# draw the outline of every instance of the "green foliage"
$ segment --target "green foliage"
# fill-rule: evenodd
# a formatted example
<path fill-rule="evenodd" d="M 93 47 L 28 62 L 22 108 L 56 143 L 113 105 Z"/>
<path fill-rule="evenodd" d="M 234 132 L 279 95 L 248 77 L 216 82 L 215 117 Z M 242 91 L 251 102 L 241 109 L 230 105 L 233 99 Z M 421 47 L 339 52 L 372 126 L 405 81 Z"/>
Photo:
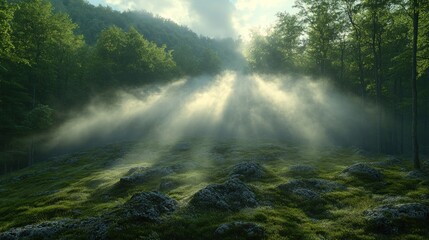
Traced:
<path fill-rule="evenodd" d="M 11 40 L 11 31 L 12 33 L 11 23 L 15 9 L 8 4 L 6 0 L 1 0 L 0 3 L 0 40 L 1 38 L 0 47 L 0 71 L 7 70 L 2 66 L 2 62 L 7 58 L 11 56 L 11 53 L 14 47 Z"/>
<path fill-rule="evenodd" d="M 408 1 L 361 1 L 355 0 L 349 1 L 327 0 L 320 1 L 306 0 L 300 0 L 295 3 L 300 13 L 293 15 L 282 13 L 278 13 L 276 24 L 266 37 L 255 34 L 250 48 L 249 61 L 255 71 L 268 72 L 276 72 L 281 71 L 289 73 L 294 72 L 298 69 L 302 72 L 320 77 L 328 77 L 335 81 L 340 86 L 363 95 L 375 95 L 376 91 L 366 91 L 375 85 L 374 72 L 378 70 L 378 74 L 382 79 L 384 92 L 391 97 L 399 95 L 398 90 L 399 81 L 403 81 L 411 76 L 411 49 L 412 23 Z M 428 71 L 427 61 L 428 51 L 427 36 L 428 15 L 425 10 L 429 8 L 426 3 L 422 3 L 420 19 L 421 25 L 419 35 L 419 70 L 420 76 Z M 375 67 L 375 58 L 379 58 L 379 64 Z"/>
<path fill-rule="evenodd" d="M 267 38 L 256 33 L 253 33 L 251 45 L 248 51 L 250 52 L 248 54 L 250 67 L 254 70 L 262 72 L 280 72 L 286 69 L 282 63 L 283 61 L 283 57 L 282 53 L 279 48 L 275 45 L 274 38 L 268 37 Z"/>
<path fill-rule="evenodd" d="M 166 52 L 165 46 L 159 47 L 154 43 L 148 41 L 132 27 L 127 33 L 117 27 L 110 27 L 101 33 L 96 46 L 95 55 L 100 68 L 99 72 L 108 72 L 105 79 L 110 77 L 112 82 L 119 83 L 122 81 L 129 84 L 139 84 L 151 81 L 156 77 L 160 78 L 170 76 L 174 71 L 176 66 L 172 56 L 172 51 Z"/>
<path fill-rule="evenodd" d="M 214 74 L 219 72 L 221 67 L 221 61 L 219 57 L 216 53 L 209 49 L 206 49 L 203 54 L 201 59 L 198 65 L 199 70 L 205 73 L 209 73 Z"/>
<path fill-rule="evenodd" d="M 60 14 L 53 14 L 52 10 L 52 6 L 49 2 L 42 0 L 32 0 L 30 1 L 25 1 L 19 4 L 13 22 L 13 32 L 12 37 L 16 50 L 16 54 L 25 60 L 29 66 L 36 67 L 45 64 L 52 64 L 55 59 L 55 54 L 51 51 L 53 51 L 60 47 L 77 47 L 80 45 L 70 39 L 75 37 L 73 32 L 76 27 L 66 15 Z"/>
<path fill-rule="evenodd" d="M 46 105 L 39 104 L 27 114 L 27 124 L 30 129 L 38 131 L 48 129 L 54 122 L 54 110 L 48 106 Z"/>
<path fill-rule="evenodd" d="M 300 10 L 300 15 L 303 21 L 308 25 L 306 33 L 308 34 L 308 43 L 306 47 L 309 57 L 312 61 L 310 62 L 317 73 L 322 76 L 326 76 L 330 67 L 331 62 L 330 55 L 333 51 L 335 42 L 338 38 L 341 27 L 340 10 L 338 9 L 339 5 L 339 1 L 335 0 L 325 0 L 321 1 L 307 0 L 297 0 L 297 5 Z"/>
<path fill-rule="evenodd" d="M 300 20 L 295 15 L 291 15 L 287 13 L 278 13 L 277 16 L 278 20 L 273 31 L 272 36 L 275 45 L 278 46 L 278 51 L 282 52 L 282 61 L 285 71 L 289 71 L 292 72 L 298 70 L 300 64 L 298 56 L 302 53 L 302 42 L 300 38 L 302 37 L 304 29 Z"/>
<path fill-rule="evenodd" d="M 55 93 L 54 88 L 59 89 L 63 79 L 69 78 L 72 71 L 76 71 L 75 66 L 72 62 L 73 57 L 76 53 L 83 45 L 82 37 L 74 35 L 74 31 L 78 25 L 71 22 L 70 18 L 64 14 L 54 14 L 50 3 L 43 0 L 33 0 L 20 3 L 15 15 L 13 22 L 13 30 L 12 39 L 15 46 L 15 51 L 18 56 L 26 62 L 13 67 L 17 68 L 21 68 L 21 74 L 16 79 L 24 84 L 30 84 L 25 87 L 33 88 L 33 106 L 37 101 L 41 102 L 48 103 Z M 60 90 L 58 94 L 63 93 Z"/>
<path fill-rule="evenodd" d="M 181 74 L 190 75 L 204 74 L 207 69 L 205 65 L 211 65 L 210 73 L 221 68 L 240 69 L 245 65 L 245 61 L 236 50 L 241 42 L 230 39 L 217 40 L 197 35 L 188 28 L 177 24 L 170 20 L 155 16 L 150 13 L 142 11 L 129 11 L 121 12 L 115 11 L 108 7 L 98 6 L 94 6 L 83 0 L 51 0 L 57 12 L 65 12 L 69 14 L 75 23 L 80 26 L 77 32 L 84 35 L 87 43 L 91 46 L 96 44 L 101 32 L 109 27 L 116 26 L 126 31 L 131 28 L 135 29 L 149 41 L 155 43 L 159 46 L 166 45 L 166 51 L 173 50 L 173 57 Z M 207 52 L 211 55 L 220 58 L 208 64 L 204 63 L 207 59 Z"/>
<path fill-rule="evenodd" d="M 420 16 L 420 24 L 419 22 L 420 26 L 419 32 L 418 45 L 419 52 L 418 50 L 418 76 L 420 77 L 424 77 L 424 74 L 428 75 L 429 63 L 429 3 L 426 1 L 420 1 Z"/>
<path fill-rule="evenodd" d="M 2 135 L 2 148 L 6 147 L 6 143 L 11 141 L 16 137 L 25 135 L 25 126 L 28 122 L 27 116 L 31 116 L 42 109 L 36 106 L 40 104 L 59 107 L 68 100 L 71 82 L 75 81 L 76 74 L 80 71 L 81 65 L 78 60 L 78 53 L 84 45 L 82 36 L 73 34 L 77 27 L 66 14 L 58 13 L 53 13 L 52 5 L 48 1 L 42 0 L 32 0 L 28 1 L 17 1 L 9 5 L 2 0 L 0 18 L 2 39 L 0 63 L 7 71 L 0 70 L 1 89 L 0 102 L 0 112 L 2 113 L 1 128 L 6 131 Z M 46 129 L 38 122 L 36 123 L 32 122 L 30 128 L 36 130 Z"/>

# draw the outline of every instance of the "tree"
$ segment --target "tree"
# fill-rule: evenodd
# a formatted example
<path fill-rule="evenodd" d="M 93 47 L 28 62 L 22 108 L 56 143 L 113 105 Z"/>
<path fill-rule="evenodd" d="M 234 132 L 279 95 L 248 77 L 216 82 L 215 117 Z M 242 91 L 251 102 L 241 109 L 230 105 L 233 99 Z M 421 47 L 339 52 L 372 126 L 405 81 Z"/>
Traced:
<path fill-rule="evenodd" d="M 136 29 L 147 40 L 154 43 L 158 46 L 167 45 L 166 51 L 172 51 L 173 59 L 176 63 L 177 67 L 176 75 L 196 75 L 203 74 L 206 69 L 204 65 L 204 58 L 207 58 L 207 50 L 218 56 L 220 67 L 239 69 L 243 66 L 243 58 L 238 50 L 240 46 L 237 42 L 231 39 L 213 39 L 198 35 L 185 26 L 181 26 L 172 21 L 152 14 L 144 11 L 129 11 L 119 12 L 103 6 L 93 6 L 85 0 L 51 0 L 55 8 L 55 11 L 68 13 L 74 22 L 81 26 L 75 31 L 84 35 L 87 44 L 90 46 L 96 45 L 98 37 L 102 31 L 112 26 L 116 26 L 124 31 L 128 31 L 131 27 Z M 213 68 L 208 69 L 213 73 Z"/>
<path fill-rule="evenodd" d="M 28 99 L 28 97 L 25 93 L 23 86 L 12 78 L 10 76 L 14 69 L 9 68 L 11 64 L 20 62 L 20 60 L 14 52 L 15 47 L 12 40 L 12 23 L 16 7 L 8 4 L 6 0 L 0 0 L 0 81 L 0 130 L 1 134 L 0 145 L 0 149 L 3 149 L 10 140 L 10 136 L 22 129 L 19 123 L 25 119 L 25 103 Z"/>
<path fill-rule="evenodd" d="M 382 36 L 383 32 L 382 25 L 380 21 L 380 15 L 382 4 L 379 0 L 373 0 L 367 2 L 368 8 L 370 12 L 371 16 L 372 25 L 371 34 L 371 47 L 373 55 L 374 63 L 374 76 L 376 87 L 376 95 L 377 115 L 378 113 L 377 122 L 377 132 L 376 136 L 377 144 L 377 150 L 380 154 L 382 150 L 382 86 L 383 82 L 382 75 L 382 48 L 381 50 L 382 42 Z"/>
<path fill-rule="evenodd" d="M 277 47 L 279 52 L 282 54 L 282 59 L 283 67 L 285 72 L 296 72 L 300 64 L 299 61 L 299 57 L 302 52 L 301 41 L 300 37 L 302 36 L 304 30 L 301 23 L 296 15 L 291 15 L 287 13 L 277 13 L 277 21 L 271 36 L 272 40 Z"/>
<path fill-rule="evenodd" d="M 3 66 L 3 62 L 7 59 L 11 58 L 12 51 L 14 47 L 12 42 L 11 39 L 11 35 L 12 31 L 11 22 L 13 18 L 14 12 L 15 9 L 8 4 L 6 0 L 0 0 L 0 40 L 1 38 L 0 45 L 0 67 L 2 71 L 8 70 Z"/>
<path fill-rule="evenodd" d="M 6 65 L 7 71 L 0 70 L 0 113 L 2 117 L 0 121 L 2 134 L 1 149 L 7 149 L 9 145 L 14 139 L 21 138 L 31 133 L 26 123 L 28 113 L 35 109 L 38 105 L 42 104 L 59 107 L 66 97 L 65 90 L 69 81 L 73 81 L 75 74 L 79 71 L 77 54 L 84 43 L 82 37 L 74 34 L 77 25 L 71 22 L 70 18 L 64 14 L 54 14 L 50 2 L 43 0 L 15 1 L 8 6 L 5 1 L 1 0 L 0 17 L 1 33 L 2 37 L 0 63 Z"/>
<path fill-rule="evenodd" d="M 364 39 L 363 33 L 362 26 L 360 26 L 357 19 L 358 17 L 358 13 L 362 10 L 362 6 L 359 1 L 353 0 L 343 0 L 345 5 L 344 7 L 350 24 L 353 31 L 351 35 L 353 45 L 356 50 L 356 54 L 354 54 L 356 63 L 357 62 L 359 78 L 360 88 L 360 95 L 364 98 L 366 95 L 366 83 L 364 75 L 364 70 L 363 47 L 363 37 Z"/>
<path fill-rule="evenodd" d="M 21 2 L 13 20 L 13 30 L 12 39 L 15 46 L 16 53 L 20 58 L 24 59 L 26 64 L 18 67 L 24 75 L 24 81 L 29 88 L 32 94 L 32 108 L 39 102 L 47 101 L 52 96 L 53 88 L 58 81 L 57 75 L 64 79 L 64 74 L 68 73 L 64 67 L 57 67 L 65 62 L 63 58 L 83 45 L 82 37 L 74 35 L 74 31 L 78 25 L 71 22 L 70 18 L 64 14 L 54 14 L 50 3 L 44 0 L 30 0 Z M 35 97 L 40 94 L 41 100 Z"/>
<path fill-rule="evenodd" d="M 412 76 L 411 80 L 412 92 L 412 149 L 414 168 L 418 170 L 420 169 L 419 153 L 419 149 L 417 131 L 417 119 L 418 115 L 417 110 L 418 112 L 417 105 L 417 82 L 416 84 L 417 76 L 417 55 L 418 39 L 419 17 L 419 0 L 413 0 L 412 6 L 413 16 L 413 42 L 412 47 L 413 45 L 412 56 Z"/>
<path fill-rule="evenodd" d="M 383 126 L 384 107 L 383 103 L 384 99 L 383 93 L 385 89 L 384 84 L 386 82 L 385 73 L 389 67 L 390 59 L 387 59 L 384 51 L 386 47 L 386 43 L 391 40 L 386 38 L 386 30 L 389 22 L 393 21 L 392 9 L 394 9 L 394 3 L 389 0 L 364 0 L 360 1 L 346 0 L 345 2 L 347 15 L 354 31 L 355 43 L 357 45 L 359 73 L 362 92 L 363 88 L 362 84 L 365 84 L 363 73 L 365 68 L 372 73 L 372 81 L 368 81 L 367 86 L 367 91 L 369 95 L 375 96 L 375 102 L 377 110 L 377 116 L 375 126 L 375 139 L 377 152 L 381 153 L 384 149 L 385 136 Z M 358 58 L 361 54 L 361 59 Z"/>
<path fill-rule="evenodd" d="M 417 68 L 418 78 L 428 72 L 429 66 L 429 1 L 419 1 L 419 23 L 418 21 L 419 27 L 418 45 L 419 51 L 417 52 L 418 64 Z"/>
<path fill-rule="evenodd" d="M 258 33 L 252 33 L 252 40 L 250 44 L 248 55 L 248 59 L 251 69 L 257 71 L 266 73 L 275 72 L 280 72 L 284 71 L 282 61 L 283 63 L 283 57 L 271 35 L 265 36 Z"/>
<path fill-rule="evenodd" d="M 50 106 L 40 104 L 33 108 L 27 115 L 27 119 L 26 124 L 30 131 L 33 135 L 31 139 L 31 141 L 29 149 L 28 160 L 29 160 L 28 164 L 31 165 L 34 163 L 34 155 L 36 147 L 35 146 L 35 141 L 34 134 L 39 133 L 46 130 L 53 124 L 54 114 L 54 110 L 49 107 Z"/>
<path fill-rule="evenodd" d="M 396 24 L 388 24 L 384 27 L 383 56 L 383 109 L 390 117 L 395 119 L 395 121 L 383 121 L 384 135 L 383 152 L 387 152 L 397 154 L 404 154 L 404 136 L 403 132 L 407 125 L 404 119 L 409 116 L 408 105 L 412 101 L 408 101 L 408 93 L 412 93 L 408 83 L 411 75 L 412 33 L 410 36 L 410 27 L 412 24 L 411 18 L 406 15 L 410 12 L 401 7 L 395 6 L 389 12 L 390 17 L 387 22 L 393 22 Z"/>
<path fill-rule="evenodd" d="M 137 84 L 146 83 L 155 80 L 155 78 L 163 78 L 167 77 L 174 72 L 176 66 L 173 60 L 172 51 L 166 51 L 166 46 L 159 47 L 154 43 L 148 41 L 139 33 L 133 28 L 126 32 L 119 28 L 114 26 L 103 31 L 100 35 L 95 50 L 95 56 L 96 68 L 101 77 L 100 81 L 107 81 L 106 85 L 129 84 Z"/>
<path fill-rule="evenodd" d="M 297 0 L 297 6 L 300 10 L 300 16 L 302 16 L 302 21 L 307 24 L 308 45 L 307 48 L 308 53 L 313 61 L 314 70 L 321 76 L 329 76 L 328 71 L 332 62 L 330 60 L 330 55 L 333 49 L 335 40 L 339 37 L 339 29 L 341 29 L 339 18 L 340 16 L 340 12 L 338 8 L 339 4 L 338 0 L 324 0 L 320 1 L 312 0 Z"/>
<path fill-rule="evenodd" d="M 203 73 L 215 74 L 219 72 L 221 67 L 221 62 L 217 54 L 213 51 L 209 49 L 206 49 L 203 53 L 203 55 L 198 65 L 199 70 L 205 72 Z"/>

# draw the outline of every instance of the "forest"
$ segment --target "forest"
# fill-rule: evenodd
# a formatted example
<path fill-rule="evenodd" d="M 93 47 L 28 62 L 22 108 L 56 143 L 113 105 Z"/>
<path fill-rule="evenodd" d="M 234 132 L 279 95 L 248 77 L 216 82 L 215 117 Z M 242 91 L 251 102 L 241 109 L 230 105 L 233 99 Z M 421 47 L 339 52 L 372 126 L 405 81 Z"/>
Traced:
<path fill-rule="evenodd" d="M 160 81 L 166 81 L 183 76 L 193 76 L 201 74 L 213 74 L 228 66 L 241 65 L 244 59 L 234 50 L 239 43 L 233 39 L 215 40 L 200 36 L 185 27 L 180 26 L 166 19 L 157 18 L 146 12 L 118 12 L 106 7 L 91 5 L 83 0 L 59 1 L 2 1 L 1 24 L 2 41 L 1 52 L 1 90 L 0 111 L 2 116 L 0 126 L 2 134 L 0 148 L 5 154 L 22 150 L 22 139 L 49 129 L 62 121 L 62 117 L 65 113 L 81 106 L 89 101 L 90 97 L 117 88 L 125 88 Z"/>
<path fill-rule="evenodd" d="M 146 11 L 119 11 L 104 5 L 95 6 L 85 0 L 0 0 L 0 239 L 374 239 L 427 239 L 429 215 L 429 34 L 429 1 L 418 0 L 295 0 L 293 13 L 279 8 L 275 21 L 268 28 L 252 30 L 249 38 L 214 38 L 200 35 L 188 27 Z"/>

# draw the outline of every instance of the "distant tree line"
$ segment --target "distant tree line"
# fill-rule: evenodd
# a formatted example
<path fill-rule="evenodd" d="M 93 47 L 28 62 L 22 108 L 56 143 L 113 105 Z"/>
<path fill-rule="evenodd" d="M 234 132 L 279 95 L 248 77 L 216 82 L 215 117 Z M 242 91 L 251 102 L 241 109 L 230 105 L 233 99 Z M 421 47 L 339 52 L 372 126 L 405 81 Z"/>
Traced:
<path fill-rule="evenodd" d="M 240 42 L 229 38 L 217 40 L 198 35 L 185 26 L 180 26 L 170 20 L 155 16 L 150 13 L 142 11 L 129 11 L 121 12 L 113 10 L 109 7 L 99 6 L 94 6 L 83 0 L 51 0 L 54 7 L 54 11 L 67 13 L 70 17 L 79 27 L 75 32 L 84 35 L 87 45 L 95 45 L 101 31 L 113 25 L 125 30 L 129 30 L 132 26 L 148 40 L 155 43 L 159 46 L 166 45 L 166 50 L 174 50 L 173 57 L 177 65 L 180 72 L 189 75 L 196 75 L 206 73 L 215 73 L 222 68 L 232 66 L 241 67 L 244 60 L 239 59 L 241 56 L 235 50 Z"/>
<path fill-rule="evenodd" d="M 396 0 L 297 0 L 295 5 L 299 10 L 297 14 L 279 13 L 275 25 L 269 30 L 267 35 L 253 34 L 251 47 L 248 53 L 249 62 L 252 70 L 259 72 L 298 74 L 329 78 L 340 88 L 349 93 L 360 96 L 364 101 L 371 102 L 377 106 L 377 121 L 374 125 L 374 133 L 367 133 L 370 137 L 362 140 L 363 145 L 375 146 L 374 151 L 397 154 L 411 151 L 411 125 L 413 96 L 411 90 L 412 68 L 416 66 L 416 88 L 418 92 L 417 116 L 419 141 L 424 151 L 429 152 L 429 76 L 429 2 L 417 0 L 406 1 Z M 413 39 L 416 39 L 416 63 L 413 65 Z M 418 35 L 413 35 L 414 30 L 413 19 L 418 21 Z M 416 18 L 415 12 L 419 13 Z"/>
<path fill-rule="evenodd" d="M 222 68 L 241 61 L 239 54 L 232 50 L 240 43 L 231 39 L 215 40 L 198 36 L 187 28 L 145 12 L 118 12 L 107 7 L 93 6 L 83 0 L 0 0 L 0 152 L 21 149 L 22 144 L 19 140 L 47 130 L 53 125 L 60 122 L 65 113 L 84 104 L 91 96 L 121 87 L 138 86 L 157 81 L 164 81 L 189 75 L 217 73 Z M 32 139 L 29 149 L 31 159 L 34 150 Z"/>

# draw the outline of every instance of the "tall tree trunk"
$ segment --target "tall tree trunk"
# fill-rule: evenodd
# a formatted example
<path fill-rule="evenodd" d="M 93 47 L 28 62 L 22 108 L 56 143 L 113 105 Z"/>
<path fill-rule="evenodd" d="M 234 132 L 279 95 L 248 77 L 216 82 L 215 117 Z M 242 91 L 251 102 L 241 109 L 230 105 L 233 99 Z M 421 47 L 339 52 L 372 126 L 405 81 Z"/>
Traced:
<path fill-rule="evenodd" d="M 379 61 L 380 56 L 378 50 L 379 50 L 377 40 L 378 42 L 377 34 L 380 34 L 378 30 L 378 21 L 377 10 L 378 6 L 374 4 L 372 11 L 372 39 L 371 46 L 374 59 L 374 77 L 376 85 L 376 103 L 377 113 L 376 132 L 376 136 L 377 152 L 381 154 L 381 93 L 380 74 L 379 76 L 380 71 L 379 66 L 380 66 Z"/>
<path fill-rule="evenodd" d="M 29 76 L 29 80 L 31 84 L 31 90 L 32 94 L 31 92 L 32 98 L 32 109 L 34 109 L 36 105 L 36 78 L 34 72 L 33 74 L 33 70 L 32 69 Z"/>
<path fill-rule="evenodd" d="M 401 107 L 399 111 L 400 113 L 400 128 L 399 145 L 399 149 L 400 149 L 399 153 L 402 154 L 404 153 L 404 115 L 405 115 L 403 110 Z M 399 101 L 401 104 L 403 97 L 403 80 L 401 77 L 399 80 Z"/>
<path fill-rule="evenodd" d="M 29 147 L 28 162 L 28 166 L 32 166 L 34 162 L 34 158 L 35 146 L 34 135 L 31 140 L 30 146 Z"/>
<path fill-rule="evenodd" d="M 340 78 L 340 84 L 344 85 L 344 72 L 345 62 L 344 58 L 345 54 L 345 47 L 346 49 L 345 44 L 346 46 L 344 37 L 343 36 L 340 43 L 341 51 L 340 59 L 341 63 Z"/>
<path fill-rule="evenodd" d="M 412 78 L 411 78 L 412 96 L 412 149 L 414 168 L 417 170 L 421 168 L 419 158 L 419 151 L 417 131 L 417 119 L 418 115 L 417 108 L 417 86 L 416 82 L 417 78 L 417 45 L 418 35 L 419 13 L 419 4 L 418 0 L 413 0 L 413 39 L 412 62 Z"/>
<path fill-rule="evenodd" d="M 404 152 L 404 117 L 405 119 L 404 114 L 402 111 L 401 115 L 401 119 L 400 124 L 401 124 L 400 131 L 400 153 L 403 154 Z"/>
<path fill-rule="evenodd" d="M 360 92 L 361 96 L 364 98 L 366 94 L 366 84 L 364 78 L 364 72 L 362 48 L 362 33 L 360 28 L 355 22 L 353 16 L 353 6 L 349 3 L 346 8 L 347 14 L 347 15 L 352 26 L 356 37 L 356 43 L 357 41 L 356 49 L 358 53 L 358 64 L 359 72 Z"/>
<path fill-rule="evenodd" d="M 382 34 L 381 30 L 378 26 L 377 29 L 377 53 L 378 59 L 377 64 L 377 76 L 378 82 L 377 91 L 378 119 L 378 124 L 379 146 L 379 152 L 382 152 L 386 150 L 384 146 L 388 144 L 385 141 L 385 134 L 383 126 L 383 112 L 384 114 L 383 107 L 383 91 L 382 93 L 383 86 L 383 82 L 382 59 Z M 379 19 L 377 15 L 377 23 Z"/>
<path fill-rule="evenodd" d="M 360 36 L 358 39 L 358 58 L 359 64 L 358 62 L 359 72 L 359 79 L 361 87 L 361 96 L 364 97 L 366 96 L 366 84 L 364 78 L 363 58 L 362 55 L 362 49 L 360 41 Z"/>
<path fill-rule="evenodd" d="M 32 69 L 32 71 L 30 74 L 30 80 L 32 84 L 32 110 L 34 110 L 36 106 L 36 79 Z M 34 157 L 34 137 L 32 137 L 31 142 L 29 147 L 28 158 L 28 164 L 30 167 L 33 163 Z"/>
<path fill-rule="evenodd" d="M 400 105 L 400 101 L 399 96 L 400 96 L 399 91 L 399 82 L 402 80 L 395 77 L 394 82 L 394 87 L 393 92 L 395 95 L 393 99 L 393 105 L 392 107 L 394 111 L 394 121 L 392 124 L 393 128 L 392 126 L 391 132 L 392 138 L 391 147 L 394 154 L 399 154 L 398 133 L 398 129 L 400 129 L 398 121 L 400 116 L 400 110 L 398 106 Z"/>

